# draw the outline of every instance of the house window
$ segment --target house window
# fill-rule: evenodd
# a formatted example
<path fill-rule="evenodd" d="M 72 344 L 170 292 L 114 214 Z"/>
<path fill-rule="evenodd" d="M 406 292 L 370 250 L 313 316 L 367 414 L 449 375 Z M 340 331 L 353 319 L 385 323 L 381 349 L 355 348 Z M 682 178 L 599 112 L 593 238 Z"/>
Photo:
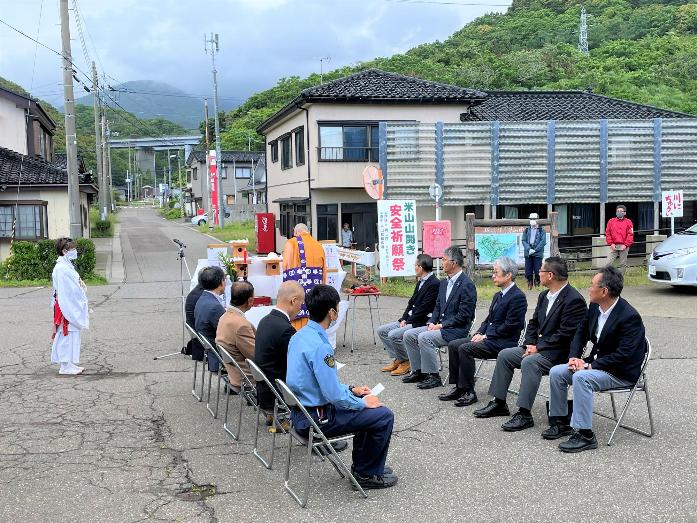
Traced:
<path fill-rule="evenodd" d="M 226 205 L 234 205 L 235 203 L 235 196 L 233 195 L 226 195 Z"/>
<path fill-rule="evenodd" d="M 249 179 L 251 176 L 251 168 L 249 167 L 236 167 L 235 170 L 235 177 L 238 178 L 242 178 Z"/>
<path fill-rule="evenodd" d="M 304 127 L 302 127 L 294 131 L 295 143 L 296 166 L 304 165 L 305 161 L 305 155 L 304 132 Z"/>
<path fill-rule="evenodd" d="M 227 179 L 227 167 L 222 165 L 221 174 L 222 179 Z"/>
<path fill-rule="evenodd" d="M 46 204 L 31 204 L 21 203 L 18 205 L 0 205 L 0 237 L 10 238 L 12 235 L 12 227 L 14 218 L 16 213 L 17 218 L 15 239 L 30 240 L 34 240 L 47 238 L 47 221 Z"/>
<path fill-rule="evenodd" d="M 338 218 L 338 204 L 330 204 L 326 205 L 316 205 L 318 226 L 317 235 L 317 240 L 336 240 L 338 226 L 337 222 Z"/>
<path fill-rule="evenodd" d="M 274 163 L 278 161 L 278 143 L 277 141 L 273 141 L 270 145 L 271 157 L 271 161 Z"/>
<path fill-rule="evenodd" d="M 197 169 L 196 167 L 192 169 L 193 180 L 197 180 L 198 178 L 198 167 Z"/>
<path fill-rule="evenodd" d="M 377 162 L 379 155 L 379 126 L 372 124 L 347 124 L 320 125 L 319 129 L 320 143 L 319 160 L 328 161 L 340 161 Z"/>
<path fill-rule="evenodd" d="M 292 153 L 291 134 L 281 138 L 281 165 L 282 169 L 288 169 L 292 168 Z"/>
<path fill-rule="evenodd" d="M 300 202 L 302 203 L 282 203 L 280 206 L 280 231 L 282 235 L 289 239 L 292 237 L 294 227 L 299 223 L 306 223 L 309 227 L 308 204 Z"/>

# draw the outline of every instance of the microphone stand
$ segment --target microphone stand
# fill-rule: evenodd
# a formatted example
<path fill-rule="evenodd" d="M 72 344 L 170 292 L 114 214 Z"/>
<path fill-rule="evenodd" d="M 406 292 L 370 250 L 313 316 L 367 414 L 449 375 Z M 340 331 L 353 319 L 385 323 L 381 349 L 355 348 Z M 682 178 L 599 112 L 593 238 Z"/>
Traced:
<path fill-rule="evenodd" d="M 182 346 L 181 351 L 154 357 L 153 359 L 158 360 L 182 354 L 185 354 L 186 343 L 185 340 L 185 324 L 186 320 L 185 303 L 186 297 L 184 289 L 184 269 L 185 267 L 190 281 L 191 277 L 190 270 L 185 256 L 184 249 L 187 247 L 183 243 L 176 239 L 173 240 L 179 247 L 177 256 L 180 262 L 180 275 L 181 293 L 180 291 L 181 301 L 182 329 Z"/>

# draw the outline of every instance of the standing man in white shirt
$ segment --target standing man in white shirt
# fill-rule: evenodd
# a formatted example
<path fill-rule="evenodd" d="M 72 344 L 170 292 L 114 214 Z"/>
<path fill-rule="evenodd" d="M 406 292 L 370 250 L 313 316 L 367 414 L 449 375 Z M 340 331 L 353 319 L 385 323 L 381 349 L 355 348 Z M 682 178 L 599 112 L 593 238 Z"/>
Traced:
<path fill-rule="evenodd" d="M 341 246 L 347 248 L 352 248 L 353 242 L 354 242 L 353 233 L 348 223 L 344 223 L 341 233 Z"/>

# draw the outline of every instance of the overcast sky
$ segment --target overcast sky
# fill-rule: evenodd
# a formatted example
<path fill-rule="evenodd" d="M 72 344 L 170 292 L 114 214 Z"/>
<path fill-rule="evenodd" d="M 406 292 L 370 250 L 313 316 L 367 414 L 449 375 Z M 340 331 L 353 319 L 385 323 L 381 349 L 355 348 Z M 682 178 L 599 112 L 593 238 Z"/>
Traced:
<path fill-rule="evenodd" d="M 220 96 L 240 102 L 252 93 L 273 86 L 280 77 L 319 72 L 321 57 L 330 57 L 326 70 L 404 51 L 419 44 L 444 39 L 473 19 L 488 12 L 506 10 L 494 4 L 510 4 L 510 0 L 137 0 L 78 0 L 78 8 L 89 54 L 112 83 L 134 80 L 162 80 L 195 95 L 207 95 L 211 90 L 210 56 L 203 52 L 203 33 L 220 33 L 220 53 L 218 57 Z M 36 95 L 58 105 L 62 104 L 60 58 L 0 23 L 0 75 L 19 84 Z M 60 51 L 59 0 L 0 0 L 0 18 L 52 48 Z M 72 50 L 76 65 L 85 72 L 89 71 L 74 18 L 71 11 Z M 84 94 L 76 88 L 76 97 Z M 488 4 L 472 6 L 464 3 Z"/>

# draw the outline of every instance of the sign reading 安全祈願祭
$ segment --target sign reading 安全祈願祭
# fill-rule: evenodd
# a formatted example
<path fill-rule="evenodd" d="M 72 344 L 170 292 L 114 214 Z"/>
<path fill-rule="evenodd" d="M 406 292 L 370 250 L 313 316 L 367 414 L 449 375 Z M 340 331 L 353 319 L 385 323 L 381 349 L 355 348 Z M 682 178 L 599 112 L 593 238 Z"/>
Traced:
<path fill-rule="evenodd" d="M 417 254 L 416 210 L 415 200 L 378 200 L 378 225 L 380 252 L 380 273 L 381 277 L 412 276 L 416 274 L 414 268 Z"/>
<path fill-rule="evenodd" d="M 668 218 L 683 217 L 683 191 L 681 190 L 662 191 L 662 216 Z"/>

